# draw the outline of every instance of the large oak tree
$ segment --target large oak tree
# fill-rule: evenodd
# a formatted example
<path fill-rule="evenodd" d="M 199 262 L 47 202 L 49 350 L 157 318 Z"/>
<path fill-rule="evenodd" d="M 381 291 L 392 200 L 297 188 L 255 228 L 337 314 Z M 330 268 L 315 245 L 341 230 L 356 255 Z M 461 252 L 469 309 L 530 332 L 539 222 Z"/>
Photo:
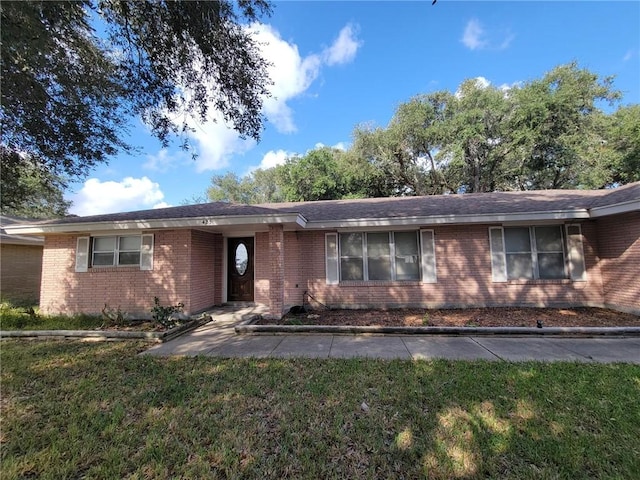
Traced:
<path fill-rule="evenodd" d="M 270 14 L 270 4 L 265 0 L 174 1 L 162 0 L 76 0 L 70 1 L 4 1 L 0 3 L 1 21 L 1 79 L 2 163 L 8 173 L 20 174 L 19 162 L 27 161 L 48 174 L 41 178 L 80 178 L 116 153 L 133 149 L 125 136 L 132 117 L 139 117 L 163 143 L 188 130 L 192 120 L 206 121 L 212 107 L 243 136 L 259 139 L 262 127 L 262 100 L 268 93 L 267 63 L 261 56 L 256 41 L 243 25 Z M 3 183 L 19 180 L 3 176 Z M 98 36 L 95 25 L 105 27 Z"/>

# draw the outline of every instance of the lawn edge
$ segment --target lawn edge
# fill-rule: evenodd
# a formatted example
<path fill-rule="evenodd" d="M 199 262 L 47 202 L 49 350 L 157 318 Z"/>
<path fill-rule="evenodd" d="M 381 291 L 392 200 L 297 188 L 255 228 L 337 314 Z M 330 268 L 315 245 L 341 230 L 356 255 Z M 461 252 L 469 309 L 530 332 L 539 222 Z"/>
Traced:
<path fill-rule="evenodd" d="M 184 334 L 208 322 L 212 319 L 208 316 L 207 318 L 197 319 L 164 332 L 125 331 L 117 330 L 8 330 L 0 331 L 0 339 L 9 338 L 39 338 L 43 339 L 54 338 L 67 338 L 72 339 L 83 338 L 95 340 L 131 340 L 136 339 L 151 342 L 161 343 L 166 342 Z"/>
<path fill-rule="evenodd" d="M 346 326 L 324 325 L 238 325 L 234 329 L 237 334 L 306 334 L 310 333 L 331 334 L 381 334 L 404 335 L 484 335 L 569 336 L 640 336 L 640 327 L 545 327 L 541 328 L 529 327 L 450 327 L 446 326 L 404 327 L 378 326 Z"/>

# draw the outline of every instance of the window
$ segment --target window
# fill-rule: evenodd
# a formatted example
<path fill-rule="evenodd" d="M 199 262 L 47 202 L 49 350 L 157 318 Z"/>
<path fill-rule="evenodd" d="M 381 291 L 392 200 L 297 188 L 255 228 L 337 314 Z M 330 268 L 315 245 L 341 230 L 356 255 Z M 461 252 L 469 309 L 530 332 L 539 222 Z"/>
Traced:
<path fill-rule="evenodd" d="M 580 229 L 579 225 L 567 225 L 566 236 L 561 225 L 547 226 L 515 227 L 490 227 L 490 239 L 493 276 L 494 281 L 502 281 L 518 279 L 563 279 L 584 280 L 584 262 Z"/>
<path fill-rule="evenodd" d="M 79 237 L 77 241 L 76 258 L 76 272 L 86 272 L 89 267 L 132 266 L 139 266 L 141 270 L 153 270 L 153 235 L 149 234 L 141 235 L 117 236 Z"/>
<path fill-rule="evenodd" d="M 359 232 L 336 234 L 327 234 L 325 242 L 327 283 L 334 284 L 344 281 L 419 281 L 422 273 L 424 282 L 435 282 L 435 256 L 432 231 L 422 231 L 422 241 L 429 245 L 422 245 L 422 262 L 420 238 L 417 231 L 406 231 L 404 232 Z"/>
<path fill-rule="evenodd" d="M 93 237 L 92 266 L 136 266 L 140 264 L 141 237 L 138 235 L 135 236 L 101 237 Z"/>

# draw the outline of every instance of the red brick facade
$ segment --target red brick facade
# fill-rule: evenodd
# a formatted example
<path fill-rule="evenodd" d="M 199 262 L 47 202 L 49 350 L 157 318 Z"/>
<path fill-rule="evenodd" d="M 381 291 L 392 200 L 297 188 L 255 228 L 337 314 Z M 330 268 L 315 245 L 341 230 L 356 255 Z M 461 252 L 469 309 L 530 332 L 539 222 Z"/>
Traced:
<path fill-rule="evenodd" d="M 42 269 L 42 261 L 43 249 L 42 245 L 26 245 L 1 243 L 0 260 L 1 264 L 0 273 L 0 292 L 3 299 L 9 300 L 17 304 L 37 304 L 40 294 L 40 285 Z"/>
<path fill-rule="evenodd" d="M 637 312 L 640 287 L 637 272 L 640 261 L 640 212 L 581 223 L 587 277 L 586 281 L 548 280 L 493 282 L 489 242 L 489 225 L 432 226 L 435 240 L 437 283 L 405 282 L 345 282 L 329 286 L 325 279 L 325 230 L 284 232 L 282 225 L 270 225 L 268 231 L 255 233 L 255 266 L 254 299 L 256 303 L 267 305 L 272 316 L 278 317 L 291 306 L 302 304 L 305 291 L 325 305 L 351 308 L 417 306 L 432 307 L 455 306 L 523 305 L 536 306 L 605 306 Z M 225 301 L 226 268 L 223 254 L 225 242 L 221 234 L 186 229 L 157 231 L 154 235 L 154 266 L 151 272 L 132 267 L 90 268 L 88 272 L 75 272 L 76 235 L 47 236 L 44 250 L 41 307 L 46 312 L 99 312 L 105 304 L 137 315 L 148 314 L 156 295 L 164 305 L 184 302 L 186 313 L 194 313 Z"/>
<path fill-rule="evenodd" d="M 162 305 L 173 305 L 183 302 L 187 313 L 197 312 L 222 301 L 222 236 L 218 234 L 187 230 L 168 230 L 154 232 L 154 265 L 152 271 L 143 271 L 136 267 L 122 267 L 90 268 L 88 272 L 75 272 L 76 236 L 47 236 L 45 240 L 40 308 L 47 313 L 99 313 L 106 303 L 111 308 L 119 308 L 133 316 L 149 316 L 154 297 L 158 297 Z"/>
<path fill-rule="evenodd" d="M 338 285 L 326 285 L 324 249 L 325 232 L 302 232 L 288 236 L 285 251 L 288 259 L 291 251 L 293 259 L 300 252 L 305 252 L 299 263 L 301 276 L 293 275 L 285 286 L 285 306 L 300 304 L 301 286 L 319 301 L 328 306 L 354 308 L 376 306 L 385 307 L 422 306 L 427 307 L 460 306 L 519 305 L 542 306 L 592 305 L 597 306 L 604 304 L 601 275 L 596 256 L 596 234 L 594 222 L 586 222 L 582 227 L 587 275 L 587 282 L 574 282 L 567 280 L 510 281 L 505 283 L 492 283 L 488 230 L 488 225 L 434 227 L 438 283 L 369 281 L 365 282 L 343 282 Z"/>
<path fill-rule="evenodd" d="M 598 232 L 597 238 L 605 301 L 607 306 L 635 313 L 640 314 L 640 211 L 602 218 L 597 220 Z"/>

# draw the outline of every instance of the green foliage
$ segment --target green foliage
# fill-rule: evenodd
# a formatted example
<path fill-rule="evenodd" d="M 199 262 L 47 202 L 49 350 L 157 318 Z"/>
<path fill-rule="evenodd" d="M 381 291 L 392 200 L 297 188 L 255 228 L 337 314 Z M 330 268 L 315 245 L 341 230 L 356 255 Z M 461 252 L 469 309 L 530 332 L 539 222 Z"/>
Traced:
<path fill-rule="evenodd" d="M 173 306 L 162 306 L 158 297 L 154 297 L 154 305 L 151 310 L 153 320 L 160 325 L 168 329 L 175 327 L 180 322 L 177 320 L 170 317 L 175 313 L 183 313 L 184 304 L 181 302 Z"/>
<path fill-rule="evenodd" d="M 134 152 L 126 139 L 130 118 L 138 116 L 165 145 L 173 135 L 182 135 L 189 130 L 192 120 L 202 121 L 209 117 L 210 104 L 243 136 L 259 139 L 262 127 L 262 100 L 268 93 L 267 62 L 261 57 L 255 40 L 240 23 L 252 23 L 271 11 L 266 0 L 221 1 L 82 0 L 53 2 L 31 1 L 4 1 L 0 4 L 2 48 L 0 66 L 1 89 L 0 116 L 2 124 L 1 154 L 3 167 L 9 165 L 13 179 L 20 178 L 23 167 L 18 157 L 31 164 L 24 173 L 26 183 L 37 177 L 42 193 L 55 193 L 65 185 L 61 178 L 81 178 L 119 152 Z M 99 38 L 91 25 L 92 16 L 98 16 L 106 25 L 109 41 Z M 19 191 L 3 191 L 2 202 L 19 209 Z"/>
<path fill-rule="evenodd" d="M 0 212 L 5 215 L 28 218 L 53 218 L 66 216 L 71 203 L 64 200 L 63 193 L 66 183 L 59 177 L 46 170 L 42 165 L 30 158 L 11 151 L 0 145 L 0 192 L 2 192 L 2 201 L 0 205 Z"/>
<path fill-rule="evenodd" d="M 0 302 L 0 328 L 4 330 L 63 330 L 67 329 L 90 330 L 100 327 L 103 321 L 100 317 L 91 315 L 80 314 L 71 316 L 61 315 L 42 315 L 35 306 L 17 306 L 7 301 Z"/>
<path fill-rule="evenodd" d="M 327 200 L 331 199 L 565 188 L 600 188 L 640 180 L 640 105 L 629 105 L 607 115 L 599 106 L 606 102 L 612 104 L 622 97 L 613 87 L 612 78 L 603 78 L 573 63 L 558 66 L 540 78 L 507 88 L 488 85 L 476 79 L 465 80 L 456 92 L 439 91 L 415 97 L 399 105 L 388 127 L 361 124 L 354 129 L 352 146 L 346 151 L 323 147 L 288 159 L 285 164 L 264 170 L 258 170 L 242 178 L 232 173 L 214 177 L 208 193 L 209 199 L 246 203 Z"/>
<path fill-rule="evenodd" d="M 613 157 L 611 161 L 611 175 L 610 182 L 615 183 L 626 183 L 640 181 L 640 105 L 635 104 L 623 107 L 616 111 L 611 117 L 607 117 L 608 123 L 604 137 L 608 140 L 613 151 Z"/>

